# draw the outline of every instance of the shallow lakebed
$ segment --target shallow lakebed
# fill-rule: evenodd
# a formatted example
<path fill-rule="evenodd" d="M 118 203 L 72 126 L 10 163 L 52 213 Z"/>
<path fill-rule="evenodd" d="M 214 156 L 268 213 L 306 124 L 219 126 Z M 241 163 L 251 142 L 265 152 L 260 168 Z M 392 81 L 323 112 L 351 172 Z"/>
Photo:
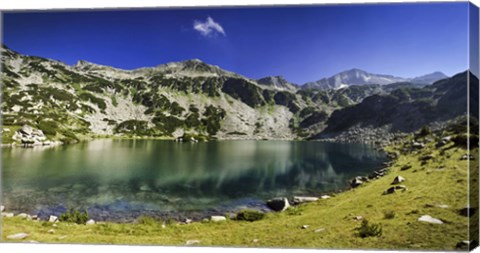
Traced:
<path fill-rule="evenodd" d="M 78 144 L 53 147 L 15 148 L 2 149 L 2 202 L 12 211 L 36 214 L 42 217 L 61 214 L 68 208 L 87 209 L 90 217 L 96 220 L 130 221 L 141 215 L 178 218 L 183 217 L 199 218 L 212 214 L 222 214 L 247 208 L 266 210 L 265 200 L 278 196 L 315 196 L 348 188 L 347 180 L 358 175 L 365 175 L 379 168 L 387 159 L 384 153 L 376 150 L 371 145 L 330 143 L 314 141 L 215 141 L 195 143 L 182 143 L 160 140 L 123 140 L 99 139 Z"/>

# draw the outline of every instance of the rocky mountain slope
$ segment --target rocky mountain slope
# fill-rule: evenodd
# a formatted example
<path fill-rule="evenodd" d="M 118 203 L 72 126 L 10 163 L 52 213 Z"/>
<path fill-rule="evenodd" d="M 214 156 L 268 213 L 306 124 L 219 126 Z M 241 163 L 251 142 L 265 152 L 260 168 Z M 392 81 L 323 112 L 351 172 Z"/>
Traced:
<path fill-rule="evenodd" d="M 407 82 L 384 85 L 376 84 L 354 85 L 340 89 L 302 89 L 280 77 L 270 77 L 254 80 L 203 62 L 197 59 L 165 64 L 154 67 L 131 70 L 123 70 L 82 61 L 72 66 L 57 61 L 20 54 L 2 46 L 2 83 L 3 99 L 1 105 L 3 120 L 3 143 L 12 143 L 15 132 L 25 125 L 41 130 L 49 141 L 73 142 L 92 136 L 134 136 L 175 138 L 186 135 L 209 139 L 300 139 L 316 137 L 319 133 L 340 130 L 356 122 L 359 115 L 350 115 L 351 110 L 363 110 L 376 117 L 392 106 L 388 104 L 390 97 L 406 96 L 410 99 L 419 100 L 433 88 L 415 88 L 415 84 Z M 432 95 L 437 101 L 446 94 L 438 92 Z M 446 78 L 446 87 L 451 83 Z M 415 125 L 404 130 L 414 129 Z"/>
<path fill-rule="evenodd" d="M 429 125 L 447 121 L 467 114 L 467 89 L 470 85 L 470 94 L 478 94 L 478 78 L 469 72 L 462 72 L 450 78 L 438 81 L 431 85 L 422 88 L 407 86 L 398 88 L 387 94 L 376 94 L 366 98 L 361 102 L 353 106 L 344 108 L 336 111 L 331 115 L 327 122 L 328 127 L 323 132 L 316 136 L 318 138 L 325 138 L 344 134 L 344 133 L 353 131 L 358 133 L 358 129 L 383 129 L 387 132 L 411 132 L 420 128 L 425 125 Z M 477 106 L 471 106 L 471 110 L 472 115 L 478 115 L 478 96 L 470 96 L 470 103 Z"/>
<path fill-rule="evenodd" d="M 352 69 L 347 71 L 341 72 L 329 78 L 324 78 L 314 82 L 309 82 L 303 85 L 304 88 L 309 89 L 338 89 L 348 87 L 354 85 L 379 84 L 383 85 L 401 82 L 409 82 L 420 85 L 425 85 L 435 83 L 433 82 L 449 77 L 444 74 L 440 72 L 436 72 L 418 77 L 412 78 L 407 78 L 397 77 L 390 75 L 373 74 L 359 69 Z"/>

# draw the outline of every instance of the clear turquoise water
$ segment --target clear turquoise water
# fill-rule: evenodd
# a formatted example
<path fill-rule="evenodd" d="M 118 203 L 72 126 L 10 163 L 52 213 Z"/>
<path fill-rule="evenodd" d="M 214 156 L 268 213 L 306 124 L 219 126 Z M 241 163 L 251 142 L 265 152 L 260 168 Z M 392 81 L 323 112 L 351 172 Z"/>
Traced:
<path fill-rule="evenodd" d="M 2 201 L 10 210 L 26 212 L 42 215 L 59 214 L 69 207 L 88 209 L 91 216 L 101 220 L 130 220 L 140 215 L 199 216 L 209 213 L 221 213 L 248 207 L 263 209 L 265 200 L 276 196 L 317 195 L 347 188 L 347 180 L 357 175 L 365 175 L 380 167 L 386 159 L 384 154 L 367 145 L 288 141 L 215 141 L 204 143 L 180 143 L 156 140 L 96 140 L 89 142 L 51 148 L 6 148 L 2 150 Z"/>

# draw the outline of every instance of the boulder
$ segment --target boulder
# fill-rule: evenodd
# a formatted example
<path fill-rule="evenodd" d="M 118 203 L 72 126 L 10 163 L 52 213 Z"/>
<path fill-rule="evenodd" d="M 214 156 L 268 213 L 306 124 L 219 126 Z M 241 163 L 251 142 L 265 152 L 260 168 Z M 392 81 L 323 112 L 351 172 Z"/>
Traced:
<path fill-rule="evenodd" d="M 293 199 L 293 203 L 296 204 L 304 203 L 309 202 L 313 202 L 318 201 L 319 198 L 315 197 L 310 197 L 298 196 L 294 196 Z"/>
<path fill-rule="evenodd" d="M 274 198 L 267 201 L 267 206 L 273 210 L 276 211 L 285 211 L 290 205 L 287 198 L 283 197 L 276 197 L 278 198 Z"/>
<path fill-rule="evenodd" d="M 300 228 L 303 229 L 308 229 L 309 227 L 309 225 L 304 225 Z"/>
<path fill-rule="evenodd" d="M 474 215 L 476 211 L 476 209 L 472 207 L 465 207 L 459 210 L 459 214 L 466 217 L 470 217 Z"/>
<path fill-rule="evenodd" d="M 417 149 L 421 149 L 425 147 L 425 144 L 417 142 L 414 142 L 412 145 L 413 148 Z"/>
<path fill-rule="evenodd" d="M 49 220 L 49 222 L 53 222 L 51 223 L 56 222 L 58 221 L 58 217 L 56 216 L 50 215 Z"/>
<path fill-rule="evenodd" d="M 16 216 L 18 217 L 24 219 L 30 218 L 31 220 L 31 216 L 25 213 L 21 213 Z"/>
<path fill-rule="evenodd" d="M 403 185 L 396 185 L 398 186 L 393 186 L 384 191 L 383 195 L 395 193 L 398 190 L 406 191 L 407 189 L 407 187 Z"/>
<path fill-rule="evenodd" d="M 471 241 L 465 240 L 464 241 L 458 242 L 456 245 L 456 249 L 463 250 L 472 250 L 479 245 L 478 244 L 475 240 Z"/>
<path fill-rule="evenodd" d="M 328 195 L 327 195 L 323 195 L 319 198 L 324 199 L 328 199 L 332 197 Z"/>
<path fill-rule="evenodd" d="M 430 160 L 434 158 L 434 156 L 430 154 L 431 155 L 426 155 L 421 157 L 420 160 L 422 161 L 426 161 Z"/>
<path fill-rule="evenodd" d="M 191 219 L 187 218 L 185 218 L 184 222 L 185 224 L 189 224 L 193 222 Z"/>
<path fill-rule="evenodd" d="M 22 128 L 21 128 L 18 130 L 21 134 L 29 136 L 30 134 L 31 136 L 33 132 L 33 128 L 31 126 L 27 125 L 23 125 Z"/>
<path fill-rule="evenodd" d="M 29 235 L 25 233 L 18 233 L 16 234 L 15 234 L 7 236 L 7 239 L 18 240 L 24 239 Z"/>
<path fill-rule="evenodd" d="M 435 224 L 443 224 L 443 221 L 439 220 L 441 219 L 434 218 L 429 215 L 424 215 L 422 216 L 418 219 L 419 220 L 417 221 L 424 222 Z"/>
<path fill-rule="evenodd" d="M 459 159 L 462 160 L 474 160 L 474 157 L 471 155 L 466 154 L 464 155 Z"/>
<path fill-rule="evenodd" d="M 225 216 L 211 216 L 210 219 L 211 221 L 216 222 L 226 221 L 227 220 Z"/>
<path fill-rule="evenodd" d="M 405 180 L 406 179 L 401 176 L 396 176 L 391 184 L 398 184 L 405 181 Z"/>
<path fill-rule="evenodd" d="M 91 219 L 89 219 L 86 223 L 86 225 L 94 225 L 96 223 L 95 220 Z"/>
<path fill-rule="evenodd" d="M 355 177 L 355 178 L 351 180 L 350 185 L 353 188 L 355 188 L 359 186 L 365 182 L 360 178 L 362 177 Z"/>
<path fill-rule="evenodd" d="M 9 218 L 14 217 L 14 215 L 15 214 L 11 213 L 2 212 L 1 215 L 2 217 Z"/>

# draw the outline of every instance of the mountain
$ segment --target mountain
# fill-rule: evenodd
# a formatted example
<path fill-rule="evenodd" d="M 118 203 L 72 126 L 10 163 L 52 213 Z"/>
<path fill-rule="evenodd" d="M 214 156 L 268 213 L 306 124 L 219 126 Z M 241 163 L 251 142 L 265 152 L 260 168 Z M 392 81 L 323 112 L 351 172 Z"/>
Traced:
<path fill-rule="evenodd" d="M 287 81 L 284 77 L 280 76 L 270 76 L 259 79 L 257 79 L 256 82 L 261 85 L 265 87 L 269 87 L 273 89 L 279 90 L 283 90 L 287 91 L 294 92 L 298 89 L 298 86 Z"/>
<path fill-rule="evenodd" d="M 279 76 L 254 80 L 209 64 L 197 59 L 168 63 L 153 67 L 125 70 L 84 61 L 80 61 L 72 66 L 54 60 L 20 54 L 3 46 L 1 52 L 3 94 L 1 105 L 3 120 L 2 140 L 4 144 L 14 142 L 13 133 L 26 124 L 43 131 L 49 140 L 56 140 L 68 143 L 96 136 L 136 136 L 174 138 L 187 135 L 211 139 L 295 139 L 315 138 L 347 129 L 359 123 L 376 127 L 385 121 L 392 123 L 391 117 L 397 117 L 397 121 L 407 120 L 416 123 L 408 128 L 400 124 L 396 129 L 409 132 L 425 121 L 421 118 L 443 121 L 453 117 L 459 113 L 441 114 L 439 110 L 432 114 L 409 113 L 412 108 L 424 103 L 426 109 L 433 107 L 444 108 L 447 112 L 461 105 L 463 90 L 458 88 L 464 80 L 453 82 L 452 78 L 439 81 L 432 85 L 421 88 L 409 81 L 384 85 L 378 84 L 353 85 L 340 89 L 302 89 Z M 343 79 L 358 83 L 368 77 L 363 71 L 353 70 L 357 78 Z M 396 78 L 386 75 L 374 77 L 370 75 L 369 80 L 376 78 Z"/>
<path fill-rule="evenodd" d="M 468 72 L 463 72 L 452 77 L 438 81 L 431 85 L 426 86 L 422 88 L 410 86 L 411 87 L 402 87 L 387 94 L 377 94 L 367 97 L 361 102 L 355 105 L 337 110 L 333 112 L 327 122 L 328 127 L 323 130 L 316 138 L 332 137 L 355 129 L 364 128 L 375 129 L 386 128 L 388 132 L 411 132 L 417 130 L 425 125 L 436 124 L 460 117 L 467 114 L 467 88 L 468 78 L 470 78 L 470 87 L 477 87 L 473 90 L 478 92 L 478 78 Z M 478 107 L 477 109 L 474 113 L 478 113 Z"/>
<path fill-rule="evenodd" d="M 420 84 L 432 84 L 437 81 L 443 79 L 448 78 L 448 76 L 441 72 L 437 72 L 439 71 L 428 74 L 422 76 L 416 77 L 409 81 L 413 82 L 411 83 Z"/>
<path fill-rule="evenodd" d="M 341 72 L 333 76 L 328 78 L 324 78 L 314 82 L 309 82 L 304 84 L 302 88 L 309 89 L 338 89 L 354 85 L 358 85 L 375 84 L 384 85 L 401 82 L 409 82 L 422 85 L 430 84 L 441 79 L 447 78 L 447 76 L 440 72 L 436 72 L 422 76 L 414 78 L 407 78 L 397 77 L 390 75 L 375 74 L 369 73 L 363 70 L 357 69 L 352 69 L 345 71 Z"/>

